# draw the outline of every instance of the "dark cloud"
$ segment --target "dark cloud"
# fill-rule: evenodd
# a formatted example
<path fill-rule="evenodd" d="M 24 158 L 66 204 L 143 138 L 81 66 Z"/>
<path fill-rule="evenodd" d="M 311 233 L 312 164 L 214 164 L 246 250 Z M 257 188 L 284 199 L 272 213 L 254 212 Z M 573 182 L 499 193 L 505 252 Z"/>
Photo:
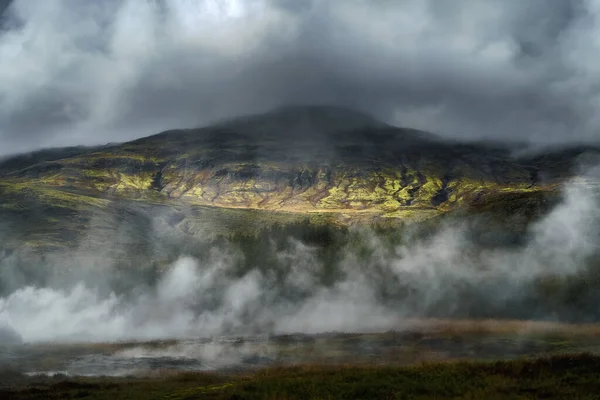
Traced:
<path fill-rule="evenodd" d="M 4 13 L 7 9 L 12 1 L 13 0 L 0 0 L 0 15 L 4 14 Z"/>
<path fill-rule="evenodd" d="M 537 143 L 598 140 L 599 136 L 600 76 L 599 40 L 600 0 L 542 0 L 526 2 L 515 0 L 456 0 L 403 0 L 399 1 L 335 0 L 330 1 L 248 0 L 157 0 L 151 1 L 15 0 L 3 19 L 10 20 L 0 40 L 0 154 L 51 145 L 86 144 L 125 140 L 170 128 L 202 125 L 227 116 L 261 111 L 289 103 L 335 104 L 363 110 L 391 123 L 424 129 L 458 137 L 528 140 Z M 9 3 L 0 0 L 0 11 Z"/>
<path fill-rule="evenodd" d="M 7 29 L 8 29 L 9 19 L 8 13 L 8 9 L 12 1 L 13 0 L 0 0 L 0 31 Z"/>

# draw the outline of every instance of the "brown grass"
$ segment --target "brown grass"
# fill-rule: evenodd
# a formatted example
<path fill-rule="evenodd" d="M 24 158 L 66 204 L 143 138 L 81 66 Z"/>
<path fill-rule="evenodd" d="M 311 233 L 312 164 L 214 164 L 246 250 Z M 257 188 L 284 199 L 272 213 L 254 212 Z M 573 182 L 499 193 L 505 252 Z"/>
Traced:
<path fill-rule="evenodd" d="M 570 324 L 546 321 L 518 320 L 503 320 L 495 319 L 473 320 L 466 319 L 462 320 L 444 319 L 406 319 L 401 322 L 404 331 L 412 331 L 424 333 L 429 333 L 455 335 L 480 334 L 499 335 L 527 335 L 550 334 L 574 336 L 600 336 L 600 324 Z"/>
<path fill-rule="evenodd" d="M 413 367 L 375 366 L 319 366 L 275 367 L 244 375 L 224 375 L 200 373 L 191 373 L 160 377 L 119 379 L 111 378 L 49 379 L 37 382 L 21 382 L 9 387 L 0 388 L 0 399 L 70 399 L 78 398 L 114 400 L 119 399 L 146 399 L 150 398 L 175 400 L 192 399 L 419 399 L 557 399 L 596 399 L 600 390 L 598 371 L 600 367 L 600 358 L 587 354 L 525 360 L 478 363 L 469 362 L 447 363 L 428 363 Z"/>

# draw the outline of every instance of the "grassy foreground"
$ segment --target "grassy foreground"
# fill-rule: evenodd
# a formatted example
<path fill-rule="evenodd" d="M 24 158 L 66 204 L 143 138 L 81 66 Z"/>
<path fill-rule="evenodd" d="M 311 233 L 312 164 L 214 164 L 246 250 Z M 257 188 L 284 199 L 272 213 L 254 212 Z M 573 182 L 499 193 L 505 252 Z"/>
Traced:
<path fill-rule="evenodd" d="M 141 378 L 80 378 L 68 379 L 64 377 L 42 378 L 2 377 L 3 384 L 0 390 L 0 398 L 5 399 L 213 399 L 485 399 L 600 399 L 600 355 L 580 354 L 517 361 L 432 363 L 409 367 L 371 366 L 305 366 L 270 368 L 244 375 L 235 375 L 204 373 L 165 374 Z"/>

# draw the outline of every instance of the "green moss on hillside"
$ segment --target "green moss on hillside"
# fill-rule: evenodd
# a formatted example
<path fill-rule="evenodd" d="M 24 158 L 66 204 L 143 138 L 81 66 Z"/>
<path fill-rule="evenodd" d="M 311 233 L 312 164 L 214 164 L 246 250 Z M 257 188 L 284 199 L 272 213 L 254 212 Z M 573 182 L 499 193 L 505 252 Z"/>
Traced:
<path fill-rule="evenodd" d="M 93 213 L 109 212 L 119 204 L 134 204 L 139 207 L 179 207 L 211 211 L 198 213 L 218 227 L 225 224 L 216 220 L 234 215 L 240 226 L 262 225 L 284 220 L 294 221 L 307 216 L 312 220 L 324 220 L 343 226 L 361 224 L 422 221 L 458 211 L 495 213 L 504 215 L 508 212 L 518 213 L 531 208 L 544 209 L 543 201 L 534 199 L 552 195 L 558 184 L 571 175 L 579 156 L 597 150 L 584 148 L 521 159 L 511 157 L 509 149 L 485 144 L 449 142 L 421 132 L 372 123 L 353 130 L 339 131 L 330 118 L 334 114 L 318 109 L 302 110 L 303 119 L 292 118 L 287 113 L 284 120 L 291 124 L 309 120 L 318 133 L 279 125 L 281 115 L 274 113 L 201 129 L 170 131 L 127 143 L 90 149 L 84 148 L 56 149 L 0 161 L 0 212 L 23 219 L 26 211 L 39 210 L 30 220 L 38 218 L 39 226 L 54 226 L 46 218 L 60 221 L 66 215 L 72 215 L 74 223 L 65 223 L 70 233 Z M 339 121 L 339 126 L 347 126 L 346 120 Z"/>

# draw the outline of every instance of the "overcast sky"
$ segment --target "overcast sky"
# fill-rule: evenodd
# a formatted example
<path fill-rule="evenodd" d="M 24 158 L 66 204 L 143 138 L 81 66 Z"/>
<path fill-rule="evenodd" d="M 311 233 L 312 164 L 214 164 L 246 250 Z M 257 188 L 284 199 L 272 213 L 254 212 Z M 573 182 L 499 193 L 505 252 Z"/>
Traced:
<path fill-rule="evenodd" d="M 415 127 L 457 137 L 531 140 L 537 142 L 600 140 L 600 0 L 171 0 L 13 0 L 0 0 L 0 76 L 0 154 L 52 146 L 122 141 L 172 128 L 199 126 L 224 117 L 261 111 L 287 104 L 332 104 L 356 108 L 398 125 Z"/>

